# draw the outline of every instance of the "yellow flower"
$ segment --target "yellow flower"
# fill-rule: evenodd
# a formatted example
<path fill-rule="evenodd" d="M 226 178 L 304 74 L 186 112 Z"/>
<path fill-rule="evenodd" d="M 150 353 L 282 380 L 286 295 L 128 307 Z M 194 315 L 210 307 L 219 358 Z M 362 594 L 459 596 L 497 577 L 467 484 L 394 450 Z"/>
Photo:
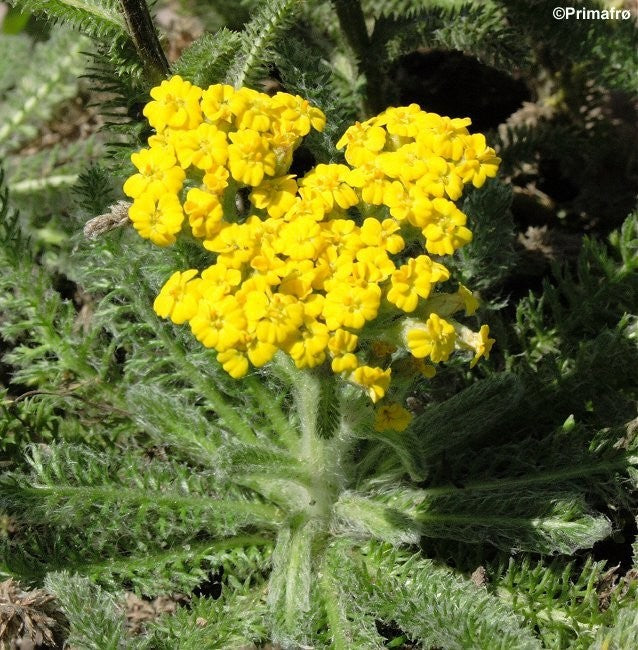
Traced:
<path fill-rule="evenodd" d="M 319 164 L 298 182 L 288 171 L 300 140 L 313 129 L 323 130 L 326 116 L 302 97 L 280 92 L 273 97 L 251 89 L 218 84 L 203 90 L 176 76 L 153 89 L 144 113 L 157 132 L 149 138 L 150 149 L 143 149 L 130 157 L 137 170 L 125 183 L 124 192 L 134 200 L 129 217 L 140 234 L 163 246 L 173 243 L 187 213 L 193 235 L 202 239 L 214 262 L 197 277 L 196 269 L 173 273 L 153 303 L 157 313 L 178 323 L 189 322 L 194 336 L 206 347 L 214 349 L 223 368 L 236 379 L 270 361 L 279 349 L 287 353 L 299 368 L 314 368 L 330 357 L 332 370 L 364 388 L 375 403 L 387 393 L 392 370 L 364 365 L 376 356 L 390 361 L 404 376 L 420 372 L 432 377 L 436 369 L 422 360 L 445 361 L 455 347 L 475 352 L 471 366 L 493 346 L 486 325 L 477 332 L 444 317 L 462 309 L 473 314 L 478 302 L 462 284 L 455 294 L 432 293 L 434 284 L 450 277 L 446 267 L 415 251 L 420 229 L 426 250 L 432 255 L 448 255 L 472 239 L 464 215 L 453 202 L 460 198 L 466 182 L 478 187 L 495 174 L 499 160 L 481 135 L 468 134 L 469 119 L 452 119 L 424 112 L 416 105 L 389 108 L 380 115 L 348 128 L 338 142 L 349 165 Z M 408 359 L 368 331 L 360 348 L 356 332 L 378 316 L 382 294 L 388 296 L 382 312 L 389 322 L 403 319 L 403 348 L 412 352 Z M 411 415 L 397 403 L 377 408 L 375 426 L 381 430 L 406 428 Z M 234 215 L 233 200 L 243 198 L 242 186 L 250 187 L 250 204 Z M 420 312 L 427 322 L 412 321 L 399 313 L 417 310 L 420 298 L 426 301 Z M 392 259 L 401 254 L 399 269 Z M 181 194 L 188 173 L 188 190 Z"/>
<path fill-rule="evenodd" d="M 397 181 L 392 181 L 385 189 L 383 197 L 383 201 L 384 205 L 388 206 L 391 216 L 400 221 L 407 219 L 413 222 L 413 210 L 414 200 L 401 182 Z"/>
<path fill-rule="evenodd" d="M 327 327 L 322 323 L 310 320 L 306 322 L 305 326 L 299 331 L 294 339 L 286 343 L 284 348 L 292 358 L 298 368 L 311 368 L 316 366 L 323 362 L 326 356 L 325 351 L 328 344 L 329 334 Z"/>
<path fill-rule="evenodd" d="M 167 246 L 173 244 L 176 240 L 175 235 L 180 231 L 184 217 L 181 204 L 177 196 L 172 194 L 164 194 L 158 199 L 147 193 L 137 197 L 129 209 L 129 216 L 134 227 L 142 237 L 149 239 L 154 243 L 160 246 Z"/>
<path fill-rule="evenodd" d="M 269 131 L 262 134 L 262 136 L 275 157 L 275 176 L 285 175 L 292 163 L 293 153 L 299 142 L 299 136 L 293 131 L 289 130 L 280 122 L 273 122 Z"/>
<path fill-rule="evenodd" d="M 266 209 L 269 215 L 274 218 L 281 218 L 296 202 L 297 185 L 294 175 L 288 175 L 264 181 L 261 184 L 254 188 L 250 195 L 250 199 L 254 206 L 259 209 Z"/>
<path fill-rule="evenodd" d="M 211 239 L 204 240 L 203 244 L 204 248 L 218 254 L 218 261 L 223 262 L 227 266 L 231 268 L 240 268 L 253 257 L 258 247 L 259 242 L 256 236 L 256 230 L 251 223 L 247 222 L 243 224 L 228 224 L 222 223 L 222 226 L 218 233 Z"/>
<path fill-rule="evenodd" d="M 375 158 L 358 167 L 351 172 L 348 179 L 349 184 L 353 187 L 361 189 L 361 196 L 364 202 L 373 205 L 382 205 L 386 200 L 386 196 L 391 187 L 391 182 L 387 177 L 381 166 L 379 158 Z"/>
<path fill-rule="evenodd" d="M 411 200 L 410 210 L 406 213 L 406 217 L 409 223 L 421 229 L 425 228 L 428 224 L 432 222 L 434 211 L 432 197 L 421 187 L 417 185 L 412 185 L 409 190 L 409 196 Z M 439 201 L 446 202 L 445 199 L 438 199 Z"/>
<path fill-rule="evenodd" d="M 325 298 L 322 294 L 316 293 L 311 293 L 303 298 L 302 302 L 304 309 L 304 316 L 309 318 L 316 319 L 322 314 Z M 283 292 L 282 285 L 279 289 Z"/>
<path fill-rule="evenodd" d="M 396 402 L 379 406 L 375 411 L 374 425 L 375 431 L 380 431 L 393 430 L 399 432 L 404 431 L 409 425 L 412 420 L 412 414 Z"/>
<path fill-rule="evenodd" d="M 457 292 L 458 297 L 462 301 L 466 316 L 470 316 L 475 313 L 479 305 L 479 301 L 469 289 L 460 283 Z"/>
<path fill-rule="evenodd" d="M 470 118 L 456 118 L 442 117 L 431 113 L 422 119 L 422 127 L 416 139 L 422 143 L 436 155 L 452 161 L 457 161 L 462 158 L 466 147 L 465 137 L 469 134 L 467 128 L 471 123 Z"/>
<path fill-rule="evenodd" d="M 353 352 L 355 351 L 358 341 L 358 336 L 355 334 L 343 329 L 336 329 L 332 334 L 328 342 L 328 346 L 331 353 L 334 357 Z"/>
<path fill-rule="evenodd" d="M 348 353 L 334 357 L 331 362 L 331 368 L 333 372 L 337 374 L 344 373 L 350 373 L 357 369 L 359 364 L 357 357 L 352 353 Z"/>
<path fill-rule="evenodd" d="M 194 236 L 202 238 L 211 239 L 220 230 L 223 214 L 223 210 L 218 196 L 197 188 L 193 188 L 188 191 L 186 199 L 184 203 L 184 211 L 188 215 L 191 228 Z"/>
<path fill-rule="evenodd" d="M 320 164 L 302 178 L 300 184 L 302 198 L 311 200 L 317 197 L 322 199 L 327 210 L 332 210 L 335 204 L 341 208 L 346 209 L 357 204 L 358 199 L 353 189 L 347 184 L 351 172 L 347 166 L 339 164 Z"/>
<path fill-rule="evenodd" d="M 230 294 L 235 288 L 241 284 L 242 276 L 241 272 L 237 269 L 226 267 L 223 263 L 219 262 L 204 270 L 201 274 L 201 280 L 197 287 L 199 292 L 203 297 L 213 301 L 220 299 L 224 296 Z"/>
<path fill-rule="evenodd" d="M 368 282 L 373 282 L 377 284 L 384 281 L 394 272 L 396 267 L 383 248 L 375 247 L 366 247 L 357 251 L 356 256 L 358 263 L 354 264 L 352 273 L 360 276 Z"/>
<path fill-rule="evenodd" d="M 343 327 L 358 329 L 362 328 L 366 321 L 376 318 L 380 302 L 381 290 L 377 285 L 371 284 L 366 288 L 355 288 L 343 283 L 338 285 L 327 293 L 323 313 L 327 326 L 331 331 Z"/>
<path fill-rule="evenodd" d="M 433 211 L 430 223 L 423 228 L 423 233 L 426 239 L 426 248 L 429 253 L 437 255 L 451 254 L 458 248 L 470 242 L 472 238 L 472 232 L 465 227 L 467 217 L 452 202 L 439 198 L 432 200 Z"/>
<path fill-rule="evenodd" d="M 297 195 L 294 202 L 282 217 L 287 221 L 292 221 L 306 216 L 310 217 L 315 221 L 322 221 L 326 213 L 326 209 L 322 198 L 304 199 L 298 196 Z"/>
<path fill-rule="evenodd" d="M 235 117 L 235 122 L 238 130 L 251 130 L 259 132 L 264 132 L 269 130 L 271 123 L 271 98 L 267 95 L 249 88 L 244 87 L 236 90 L 230 102 L 230 109 Z"/>
<path fill-rule="evenodd" d="M 164 284 L 159 294 L 154 301 L 153 307 L 158 316 L 165 318 L 169 318 L 176 324 L 181 324 L 191 319 L 197 311 L 197 295 L 193 288 L 193 282 L 188 283 L 199 273 L 194 268 L 183 272 L 178 271 L 172 274 L 168 281 Z"/>
<path fill-rule="evenodd" d="M 474 351 L 475 355 L 470 363 L 470 368 L 473 368 L 481 357 L 489 358 L 489 354 L 493 345 L 495 340 L 489 337 L 489 326 L 485 324 L 481 326 L 479 332 L 474 332 L 463 325 L 456 323 L 455 328 L 458 335 L 458 343 L 461 348 Z"/>
<path fill-rule="evenodd" d="M 174 144 L 177 157 L 182 168 L 186 169 L 192 165 L 204 171 L 225 164 L 228 156 L 228 148 L 226 134 L 211 124 L 202 123 L 195 129 L 178 133 L 174 139 Z"/>
<path fill-rule="evenodd" d="M 378 126 L 374 126 L 369 121 L 363 123 L 357 122 L 348 128 L 336 145 L 336 149 L 341 149 L 345 146 L 345 157 L 348 163 L 353 166 L 358 166 L 373 159 L 378 152 L 382 151 L 385 144 L 386 134 L 385 130 Z"/>
<path fill-rule="evenodd" d="M 158 197 L 165 193 L 171 193 L 175 194 L 180 191 L 185 175 L 184 171 L 176 166 L 176 159 L 169 149 L 152 148 L 150 149 L 143 149 L 131 155 L 131 160 L 139 172 L 128 178 L 123 187 L 124 194 L 135 199 L 144 194 L 148 194 Z"/>
<path fill-rule="evenodd" d="M 312 294 L 312 286 L 316 276 L 316 270 L 311 260 L 302 260 L 298 262 L 290 261 L 284 264 L 279 287 L 279 292 L 292 295 L 303 301 L 305 315 L 311 315 L 315 317 L 322 312 L 324 298 L 322 294 Z"/>
<path fill-rule="evenodd" d="M 326 243 L 322 235 L 322 230 L 318 223 L 310 217 L 300 217 L 295 220 L 288 223 L 284 223 L 280 231 L 274 247 L 277 252 L 287 256 L 293 260 L 300 260 L 315 259 L 320 251 L 324 248 Z"/>
<path fill-rule="evenodd" d="M 191 330 L 197 339 L 207 348 L 214 348 L 219 352 L 223 352 L 232 348 L 242 339 L 242 333 L 246 326 L 246 319 L 242 309 L 237 300 L 234 296 L 228 295 L 219 300 L 210 300 L 203 297 L 199 302 L 197 314 L 190 319 Z"/>
<path fill-rule="evenodd" d="M 259 277 L 263 278 L 270 287 L 281 283 L 282 277 L 286 275 L 286 262 L 276 255 L 270 244 L 267 234 L 262 240 L 260 248 L 253 257 L 249 261 L 250 267 L 259 273 Z"/>
<path fill-rule="evenodd" d="M 453 350 L 456 339 L 456 335 L 455 328 L 448 322 L 440 317 L 436 314 L 431 314 L 426 322 L 417 327 L 408 330 L 407 335 L 407 346 L 416 358 L 422 358 L 429 356 L 433 362 L 437 363 L 448 359 Z"/>
<path fill-rule="evenodd" d="M 419 297 L 426 298 L 430 295 L 432 285 L 438 281 L 445 280 L 449 277 L 449 272 L 444 266 L 431 260 L 428 256 L 423 255 L 416 258 L 409 259 L 407 263 L 394 272 L 391 277 L 391 287 L 387 294 L 387 300 L 406 312 L 412 312 L 417 306 Z"/>
<path fill-rule="evenodd" d="M 399 229 L 399 224 L 393 219 L 386 219 L 382 221 L 369 217 L 364 220 L 361 230 L 361 239 L 366 245 L 370 246 L 379 247 L 393 254 L 400 252 L 404 247 L 404 241 L 402 237 L 396 233 Z"/>
<path fill-rule="evenodd" d="M 205 187 L 213 193 L 218 195 L 222 194 L 228 184 L 229 171 L 224 167 L 220 166 L 213 166 L 208 169 L 203 178 L 203 183 Z"/>
<path fill-rule="evenodd" d="M 236 379 L 242 378 L 247 374 L 249 367 L 248 359 L 246 357 L 242 352 L 234 349 L 230 349 L 217 354 L 217 359 L 227 373 L 232 377 Z"/>
<path fill-rule="evenodd" d="M 481 326 L 481 327 L 479 332 L 476 337 L 474 344 L 475 355 L 470 363 L 470 367 L 473 368 L 481 357 L 488 359 L 492 347 L 495 342 L 495 339 L 489 338 L 489 326 L 485 324 Z"/>
<path fill-rule="evenodd" d="M 458 166 L 458 172 L 461 176 L 464 183 L 472 182 L 475 187 L 479 188 L 484 184 L 486 179 L 496 175 L 501 159 L 496 156 L 493 148 L 487 146 L 485 136 L 481 134 L 466 135 L 465 142 L 466 147 L 464 161 Z"/>
<path fill-rule="evenodd" d="M 218 84 L 209 86 L 207 90 L 203 91 L 201 101 L 201 107 L 205 117 L 215 124 L 220 128 L 222 123 L 230 124 L 234 117 L 230 108 L 230 103 L 235 93 L 235 89 L 229 85 Z"/>
<path fill-rule="evenodd" d="M 405 107 L 391 107 L 378 117 L 378 123 L 385 124 L 388 133 L 399 136 L 415 138 L 419 131 L 419 118 L 422 116 L 423 112 L 417 104 L 413 103 Z"/>
<path fill-rule="evenodd" d="M 410 143 L 400 147 L 397 151 L 384 153 L 379 156 L 379 165 L 386 175 L 392 178 L 397 178 L 407 184 L 420 178 L 429 172 L 430 156 L 426 155 L 416 143 Z"/>
<path fill-rule="evenodd" d="M 463 190 L 463 181 L 457 172 L 455 167 L 447 162 L 443 158 L 431 156 L 427 162 L 427 172 L 420 177 L 417 184 L 424 189 L 426 193 L 433 197 L 442 197 L 446 195 L 454 201 L 461 197 Z"/>
<path fill-rule="evenodd" d="M 364 365 L 357 368 L 352 374 L 350 379 L 361 386 L 366 389 L 371 400 L 375 403 L 384 396 L 390 383 L 391 369 L 384 370 L 380 368 L 367 366 Z"/>
<path fill-rule="evenodd" d="M 264 175 L 274 175 L 276 159 L 274 154 L 269 149 L 267 141 L 261 137 L 257 131 L 251 130 L 230 133 L 229 137 L 232 143 L 228 148 L 229 168 L 234 179 L 246 185 L 257 186 L 262 182 Z"/>
<path fill-rule="evenodd" d="M 200 88 L 182 79 L 179 75 L 175 75 L 169 80 L 164 80 L 159 86 L 152 89 L 150 94 L 154 101 L 149 102 L 144 108 L 143 113 L 148 120 L 150 125 L 158 131 L 162 131 L 167 127 L 179 129 L 193 129 L 201 123 L 202 117 L 199 102 L 202 92 Z"/>
<path fill-rule="evenodd" d="M 294 132 L 297 136 L 302 137 L 308 134 L 312 128 L 318 131 L 323 131 L 326 122 L 326 118 L 323 112 L 319 109 L 311 105 L 308 101 L 297 95 L 293 96 L 287 93 L 279 92 L 272 98 L 271 105 L 272 109 L 277 115 L 282 126 L 289 132 Z"/>
<path fill-rule="evenodd" d="M 304 311 L 303 306 L 294 296 L 277 293 L 253 291 L 246 296 L 245 311 L 251 328 L 256 334 L 259 341 L 276 345 L 282 345 L 292 333 L 299 328 L 304 318 Z"/>
<path fill-rule="evenodd" d="M 244 343 L 247 355 L 251 363 L 256 367 L 260 367 L 266 364 L 273 358 L 277 351 L 277 347 L 270 343 L 261 340 L 253 333 L 246 333 L 244 336 Z"/>

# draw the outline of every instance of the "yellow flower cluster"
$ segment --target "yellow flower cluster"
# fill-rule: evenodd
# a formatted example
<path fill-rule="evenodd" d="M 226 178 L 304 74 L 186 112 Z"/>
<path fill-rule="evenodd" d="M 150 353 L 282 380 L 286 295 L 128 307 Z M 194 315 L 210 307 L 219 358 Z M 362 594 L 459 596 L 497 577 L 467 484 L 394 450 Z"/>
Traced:
<path fill-rule="evenodd" d="M 473 314 L 478 302 L 462 285 L 455 294 L 435 291 L 435 286 L 449 279 L 449 270 L 438 260 L 472 240 L 465 216 L 455 204 L 468 182 L 477 187 L 496 174 L 499 160 L 482 135 L 468 133 L 469 119 L 452 119 L 423 111 L 416 105 L 388 109 L 376 117 L 348 128 L 336 146 L 345 150 L 346 164 L 319 164 L 301 178 L 289 173 L 294 151 L 311 129 L 321 131 L 326 123 L 323 113 L 300 97 L 281 92 L 271 96 L 246 88 L 237 89 L 219 84 L 203 90 L 176 76 L 153 89 L 144 113 L 156 133 L 149 138 L 149 147 L 131 155 L 138 172 L 125 181 L 124 192 L 134 200 L 128 215 L 139 234 L 162 246 L 170 245 L 185 227 L 213 256 L 213 263 L 200 273 L 193 269 L 173 273 L 153 304 L 157 314 L 178 324 L 189 322 L 193 334 L 204 346 L 214 349 L 225 370 L 236 379 L 271 360 L 279 349 L 288 354 L 299 368 L 310 368 L 329 361 L 333 370 L 364 389 L 375 403 L 387 394 L 394 361 L 412 360 L 411 372 L 434 373 L 433 363 L 447 360 L 455 348 L 473 351 L 472 365 L 488 353 L 493 342 L 485 325 L 476 333 L 449 317 L 458 310 Z M 377 412 L 376 428 L 407 427 L 405 411 L 397 403 Z"/>

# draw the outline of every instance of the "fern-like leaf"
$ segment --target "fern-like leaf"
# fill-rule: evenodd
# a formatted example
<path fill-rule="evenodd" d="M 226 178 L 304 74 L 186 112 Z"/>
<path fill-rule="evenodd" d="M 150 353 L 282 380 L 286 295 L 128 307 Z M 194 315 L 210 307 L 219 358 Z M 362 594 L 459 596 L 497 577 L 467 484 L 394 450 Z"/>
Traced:
<path fill-rule="evenodd" d="M 224 28 L 213 34 L 205 34 L 184 51 L 180 58 L 173 67 L 173 71 L 194 84 L 204 88 L 223 81 L 241 43 L 241 38 L 239 34 Z"/>
<path fill-rule="evenodd" d="M 232 65 L 227 73 L 226 80 L 237 88 L 244 86 L 253 86 L 264 76 L 268 65 L 274 58 L 275 46 L 292 24 L 294 18 L 300 7 L 300 0 L 272 0 L 263 3 L 261 7 L 246 26 L 241 34 L 241 42 L 239 50 Z"/>

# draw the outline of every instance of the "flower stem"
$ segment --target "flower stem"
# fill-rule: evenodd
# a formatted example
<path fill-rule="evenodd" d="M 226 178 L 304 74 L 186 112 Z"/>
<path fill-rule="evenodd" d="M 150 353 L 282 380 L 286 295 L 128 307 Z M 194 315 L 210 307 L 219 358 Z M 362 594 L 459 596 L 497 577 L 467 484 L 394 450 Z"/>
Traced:
<path fill-rule="evenodd" d="M 366 111 L 371 115 L 381 112 L 385 106 L 382 78 L 377 67 L 370 63 L 374 60 L 370 55 L 370 41 L 360 0 L 332 0 L 337 14 L 342 32 L 348 44 L 356 56 L 360 73 L 366 77 Z"/>
<path fill-rule="evenodd" d="M 153 24 L 149 10 L 145 0 L 120 0 L 120 4 L 125 17 L 129 33 L 137 51 L 145 67 L 158 79 L 169 76 L 170 72 L 169 65 Z"/>

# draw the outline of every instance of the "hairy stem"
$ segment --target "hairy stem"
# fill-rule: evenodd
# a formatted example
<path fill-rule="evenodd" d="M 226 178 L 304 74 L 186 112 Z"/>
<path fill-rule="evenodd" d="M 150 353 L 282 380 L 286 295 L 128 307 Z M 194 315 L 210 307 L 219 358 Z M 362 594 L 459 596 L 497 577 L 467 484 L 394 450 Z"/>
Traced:
<path fill-rule="evenodd" d="M 385 107 L 383 87 L 383 81 L 378 69 L 370 63 L 372 59 L 369 55 L 370 41 L 360 0 L 332 0 L 344 37 L 356 56 L 360 73 L 366 77 L 367 84 L 366 101 L 366 111 L 371 115 L 379 112 Z"/>
<path fill-rule="evenodd" d="M 119 0 L 125 17 L 129 33 L 137 51 L 146 68 L 158 79 L 166 77 L 170 74 L 170 68 L 153 24 L 149 10 L 145 0 Z"/>

